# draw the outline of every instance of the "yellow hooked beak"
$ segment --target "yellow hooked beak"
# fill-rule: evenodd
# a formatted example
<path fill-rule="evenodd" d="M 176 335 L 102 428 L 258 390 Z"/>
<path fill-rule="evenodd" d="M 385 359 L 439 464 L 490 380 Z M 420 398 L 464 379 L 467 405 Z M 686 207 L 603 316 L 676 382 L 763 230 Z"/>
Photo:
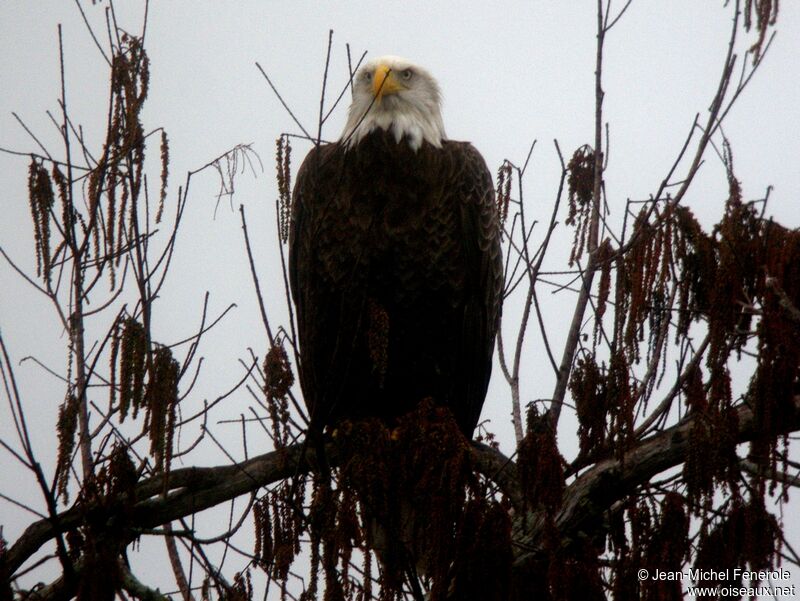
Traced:
<path fill-rule="evenodd" d="M 383 96 L 397 93 L 405 88 L 398 82 L 394 72 L 386 64 L 380 64 L 375 70 L 372 83 L 373 92 L 377 101 L 380 102 Z"/>

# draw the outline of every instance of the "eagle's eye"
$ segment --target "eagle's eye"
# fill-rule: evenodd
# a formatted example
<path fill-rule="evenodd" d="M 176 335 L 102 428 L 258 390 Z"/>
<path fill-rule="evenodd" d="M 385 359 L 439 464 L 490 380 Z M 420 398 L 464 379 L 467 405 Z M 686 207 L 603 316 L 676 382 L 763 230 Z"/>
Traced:
<path fill-rule="evenodd" d="M 412 69 L 407 69 L 403 71 L 401 75 L 402 75 L 403 80 L 408 81 L 412 78 L 413 74 L 413 73 Z"/>
<path fill-rule="evenodd" d="M 371 81 L 372 77 L 372 73 L 369 71 L 365 71 L 361 73 L 361 78 L 367 82 Z"/>

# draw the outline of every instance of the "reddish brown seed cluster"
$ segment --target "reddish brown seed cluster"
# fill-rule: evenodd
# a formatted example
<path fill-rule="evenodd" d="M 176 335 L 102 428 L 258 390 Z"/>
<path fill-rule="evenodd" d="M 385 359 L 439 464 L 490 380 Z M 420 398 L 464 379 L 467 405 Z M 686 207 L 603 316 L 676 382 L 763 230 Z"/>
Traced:
<path fill-rule="evenodd" d="M 37 275 L 49 282 L 50 276 L 51 251 L 50 246 L 50 212 L 54 204 L 54 193 L 51 179 L 47 171 L 37 160 L 32 158 L 30 162 L 28 183 L 29 201 L 34 227 L 34 234 L 37 265 Z"/>
<path fill-rule="evenodd" d="M 285 447 L 289 442 L 291 428 L 288 422 L 289 418 L 288 396 L 294 381 L 294 375 L 285 349 L 282 344 L 277 343 L 269 349 L 264 361 L 264 390 L 271 423 L 273 439 L 276 448 Z"/>
<path fill-rule="evenodd" d="M 160 346 L 148 353 L 148 342 L 144 326 L 131 316 L 119 319 L 112 335 L 110 405 L 119 412 L 120 422 L 124 421 L 130 410 L 135 420 L 140 409 L 145 409 L 144 431 L 148 434 L 158 470 L 168 465 L 172 455 L 172 445 L 178 400 L 178 384 L 181 367 L 168 347 Z M 119 390 L 119 406 L 113 407 Z M 115 381 L 119 373 L 119 382 Z"/>
<path fill-rule="evenodd" d="M 567 166 L 569 174 L 567 182 L 569 193 L 569 212 L 565 224 L 575 226 L 575 236 L 570 257 L 570 265 L 580 259 L 585 248 L 593 203 L 595 170 L 595 156 L 594 151 L 589 145 L 584 145 L 576 150 Z"/>
<path fill-rule="evenodd" d="M 507 506 L 494 498 L 488 482 L 477 476 L 471 463 L 469 445 L 449 412 L 424 400 L 417 409 L 391 427 L 377 419 L 341 422 L 333 434 L 338 469 L 315 476 L 310 496 L 305 496 L 305 478 L 285 482 L 255 505 L 256 541 L 255 553 L 261 567 L 280 583 L 290 576 L 290 567 L 300 548 L 300 537 L 306 535 L 310 543 L 311 576 L 303 598 L 354 600 L 372 598 L 374 585 L 376 598 L 390 600 L 400 598 L 409 570 L 423 569 L 430 580 L 430 599 L 450 598 L 453 569 L 463 577 L 456 579 L 460 599 L 507 599 L 511 560 L 511 532 Z M 372 575 L 375 554 L 380 559 L 380 571 L 373 581 Z M 495 566 L 491 582 L 481 576 L 488 565 Z M 353 554 L 362 555 L 361 570 Z M 435 464 L 428 461 L 432 455 L 441 459 Z"/>
<path fill-rule="evenodd" d="M 756 29 L 758 33 L 757 41 L 753 44 L 750 50 L 753 54 L 753 58 L 754 62 L 759 60 L 769 27 L 775 25 L 779 9 L 779 0 L 746 0 L 744 9 L 745 23 L 745 28 L 748 32 L 752 27 L 753 23 L 753 13 L 755 13 L 756 21 Z"/>
<path fill-rule="evenodd" d="M 279 225 L 281 242 L 288 242 L 291 213 L 291 146 L 288 135 L 283 134 L 276 141 L 276 179 L 278 187 L 279 197 Z"/>
<path fill-rule="evenodd" d="M 505 160 L 498 170 L 497 175 L 496 200 L 497 204 L 500 224 L 501 227 L 505 223 L 508 213 L 511 197 L 512 179 L 513 169 L 511 163 Z"/>

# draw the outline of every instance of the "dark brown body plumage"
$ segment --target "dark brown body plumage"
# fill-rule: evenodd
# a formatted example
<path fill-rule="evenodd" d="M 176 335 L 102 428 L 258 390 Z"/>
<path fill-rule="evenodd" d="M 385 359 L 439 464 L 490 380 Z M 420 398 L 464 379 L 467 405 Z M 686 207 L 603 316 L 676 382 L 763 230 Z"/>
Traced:
<path fill-rule="evenodd" d="M 388 421 L 411 410 L 426 396 L 451 409 L 462 431 L 470 437 L 479 418 L 491 371 L 493 346 L 500 314 L 502 279 L 500 232 L 491 176 L 480 154 L 469 143 L 445 141 L 439 150 L 425 142 L 417 152 L 378 129 L 348 151 L 340 143 L 320 146 L 309 153 L 300 169 L 294 190 L 290 253 L 290 280 L 297 311 L 301 357 L 300 377 L 313 428 L 319 429 L 345 418 L 380 417 Z"/>

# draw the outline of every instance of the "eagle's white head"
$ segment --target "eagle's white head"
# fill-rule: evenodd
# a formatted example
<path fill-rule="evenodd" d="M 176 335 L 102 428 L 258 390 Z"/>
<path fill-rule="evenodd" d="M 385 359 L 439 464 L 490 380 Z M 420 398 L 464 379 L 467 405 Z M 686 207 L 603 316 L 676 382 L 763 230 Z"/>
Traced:
<path fill-rule="evenodd" d="M 446 138 L 441 113 L 441 96 L 438 84 L 428 71 L 403 58 L 394 56 L 383 56 L 368 61 L 356 73 L 353 83 L 353 98 L 341 140 L 348 148 L 354 146 L 370 132 L 378 128 L 392 132 L 398 143 L 405 137 L 411 148 L 416 151 L 425 140 L 435 147 L 440 147 Z"/>

